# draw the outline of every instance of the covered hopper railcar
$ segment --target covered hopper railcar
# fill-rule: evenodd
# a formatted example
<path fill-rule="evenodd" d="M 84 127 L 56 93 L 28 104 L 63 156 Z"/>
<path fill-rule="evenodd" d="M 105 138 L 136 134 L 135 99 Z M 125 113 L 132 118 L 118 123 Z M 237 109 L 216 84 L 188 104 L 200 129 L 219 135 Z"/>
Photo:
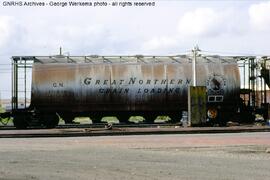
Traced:
<path fill-rule="evenodd" d="M 32 70 L 32 81 L 31 104 L 28 110 L 29 117 L 48 127 L 53 127 L 58 123 L 60 115 L 66 122 L 71 122 L 76 116 L 88 116 L 95 122 L 99 122 L 103 116 L 117 116 L 120 122 L 127 121 L 130 116 L 135 115 L 139 115 L 144 116 L 147 121 L 152 122 L 159 115 L 168 115 L 174 121 L 180 122 L 182 112 L 187 110 L 188 87 L 192 85 L 192 57 L 184 55 L 182 56 L 150 57 L 139 56 L 105 57 L 100 56 L 78 57 L 73 57 L 59 56 L 52 58 L 39 58 L 34 62 Z M 209 58 L 198 57 L 196 66 L 197 72 L 197 86 L 206 86 L 207 90 L 207 98 L 208 118 L 223 121 L 227 121 L 231 114 L 237 110 L 240 86 L 240 77 L 237 62 L 233 59 L 217 57 L 207 57 Z M 30 122 L 25 119 L 14 117 L 16 127 L 26 127 Z"/>

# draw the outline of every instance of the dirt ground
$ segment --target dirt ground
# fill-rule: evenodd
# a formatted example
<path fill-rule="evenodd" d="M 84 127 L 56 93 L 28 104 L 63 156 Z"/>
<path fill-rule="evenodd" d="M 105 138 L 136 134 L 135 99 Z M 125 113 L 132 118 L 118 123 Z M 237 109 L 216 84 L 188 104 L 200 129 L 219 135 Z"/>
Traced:
<path fill-rule="evenodd" d="M 166 179 L 170 180 L 175 179 L 203 179 L 207 180 L 216 179 L 270 179 L 270 132 L 263 133 L 246 133 L 224 134 L 204 134 L 182 135 L 115 136 L 93 137 L 51 138 L 34 138 L 0 139 L 0 180 L 55 179 L 67 180 L 71 179 L 95 179 L 99 180 L 108 179 L 122 180 L 127 179 L 131 180 L 156 179 Z"/>

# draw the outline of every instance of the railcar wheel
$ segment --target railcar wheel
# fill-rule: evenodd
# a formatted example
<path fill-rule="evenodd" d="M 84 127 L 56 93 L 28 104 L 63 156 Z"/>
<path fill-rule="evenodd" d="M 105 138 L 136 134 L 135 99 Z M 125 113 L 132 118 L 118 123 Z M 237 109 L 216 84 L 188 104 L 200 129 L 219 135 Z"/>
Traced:
<path fill-rule="evenodd" d="M 63 117 L 62 115 L 63 121 L 64 119 L 65 124 L 73 124 L 74 122 L 73 121 L 75 117 L 72 115 L 64 115 Z"/>
<path fill-rule="evenodd" d="M 170 121 L 168 122 L 173 123 L 180 123 L 182 118 L 182 112 L 177 113 L 171 114 L 168 116 L 170 117 Z"/>
<path fill-rule="evenodd" d="M 14 126 L 18 129 L 25 129 L 29 126 L 29 122 L 28 121 L 30 117 L 24 114 L 18 114 L 13 117 L 13 122 Z"/>
<path fill-rule="evenodd" d="M 101 123 L 101 119 L 102 121 L 103 116 L 99 115 L 94 115 L 96 116 L 91 116 L 90 119 L 92 120 L 92 124 L 99 123 Z"/>
<path fill-rule="evenodd" d="M 119 121 L 119 123 L 128 123 L 129 121 L 130 116 L 128 115 L 120 115 L 122 116 L 117 116 L 117 118 Z"/>
<path fill-rule="evenodd" d="M 157 115 L 153 114 L 146 114 L 143 116 L 145 120 L 143 121 L 146 123 L 154 123 L 154 122 L 157 117 Z"/>
<path fill-rule="evenodd" d="M 46 128 L 53 128 L 58 125 L 59 121 L 59 117 L 54 113 L 50 114 L 43 114 L 42 117 L 42 121 Z"/>

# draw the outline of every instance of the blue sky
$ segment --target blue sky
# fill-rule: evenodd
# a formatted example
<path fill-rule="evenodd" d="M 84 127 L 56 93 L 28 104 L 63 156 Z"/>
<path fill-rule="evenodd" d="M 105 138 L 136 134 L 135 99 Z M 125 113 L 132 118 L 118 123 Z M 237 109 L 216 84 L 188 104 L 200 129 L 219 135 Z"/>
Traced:
<path fill-rule="evenodd" d="M 197 43 L 202 50 L 213 52 L 214 54 L 263 55 L 270 55 L 270 48 L 269 44 L 270 40 L 270 1 L 241 0 L 235 1 L 226 1 L 228 0 L 217 1 L 213 0 L 209 1 L 191 1 L 179 0 L 181 1 L 158 0 L 155 7 L 128 7 L 72 8 L 50 7 L 41 8 L 35 7 L 4 7 L 1 0 L 0 9 L 0 64 L 6 64 L 10 63 L 10 57 L 14 55 L 50 55 L 57 54 L 60 46 L 62 46 L 65 53 L 72 55 L 88 55 L 92 54 L 105 55 L 129 55 L 142 54 L 155 55 L 180 54 L 191 50 Z M 9 97 L 10 83 L 10 74 L 4 73 L 1 69 L 9 68 L 5 65 L 1 65 L 0 72 L 1 77 L 0 90 L 2 98 Z"/>

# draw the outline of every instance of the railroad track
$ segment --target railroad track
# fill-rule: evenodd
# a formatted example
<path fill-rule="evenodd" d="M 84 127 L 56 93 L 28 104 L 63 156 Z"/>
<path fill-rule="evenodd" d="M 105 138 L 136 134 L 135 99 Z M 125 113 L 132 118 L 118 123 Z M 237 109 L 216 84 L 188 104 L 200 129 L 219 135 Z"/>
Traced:
<path fill-rule="evenodd" d="M 116 123 L 111 125 L 115 128 L 150 128 L 167 127 L 171 127 L 180 126 L 180 123 L 173 123 L 175 124 L 169 123 L 155 123 L 151 124 L 141 123 L 136 124 L 134 123 Z M 98 123 L 94 124 L 67 124 L 59 125 L 55 128 L 61 129 L 59 128 L 105 128 L 103 127 L 108 126 L 108 123 Z"/>
<path fill-rule="evenodd" d="M 175 127 L 179 127 L 180 125 L 180 123 L 154 123 L 150 124 L 144 123 L 114 123 L 116 124 L 112 124 L 113 128 L 152 128 L 167 127 L 171 127 L 169 128 Z M 108 123 L 104 123 L 86 124 L 79 124 L 73 123 L 75 124 L 60 124 L 54 128 L 57 129 L 62 129 L 79 128 L 108 128 Z M 1 127 L 0 125 L 0 130 L 12 130 L 16 129 L 14 126 L 10 125 L 2 125 Z M 36 127 L 31 127 L 27 129 L 45 129 L 44 127 L 38 126 Z"/>
<path fill-rule="evenodd" d="M 111 128 L 105 127 L 105 124 L 97 124 L 93 126 L 87 125 L 82 125 L 78 126 L 70 125 L 61 125 L 56 128 L 52 129 L 46 129 L 42 128 L 42 129 L 35 128 L 24 130 L 18 130 L 13 127 L 7 128 L 0 128 L 0 138 L 27 138 L 50 137 L 68 137 L 91 136 L 108 136 L 131 135 L 144 135 L 167 134 L 196 134 L 201 133 L 199 134 L 206 133 L 229 133 L 252 132 L 270 132 L 270 126 L 246 126 L 224 127 L 186 127 L 176 126 L 170 125 L 172 126 L 167 126 L 164 124 L 149 124 L 139 125 L 142 127 L 134 127 L 135 125 L 127 127 L 127 125 L 119 124 L 116 125 Z M 101 125 L 103 127 L 97 127 Z"/>

